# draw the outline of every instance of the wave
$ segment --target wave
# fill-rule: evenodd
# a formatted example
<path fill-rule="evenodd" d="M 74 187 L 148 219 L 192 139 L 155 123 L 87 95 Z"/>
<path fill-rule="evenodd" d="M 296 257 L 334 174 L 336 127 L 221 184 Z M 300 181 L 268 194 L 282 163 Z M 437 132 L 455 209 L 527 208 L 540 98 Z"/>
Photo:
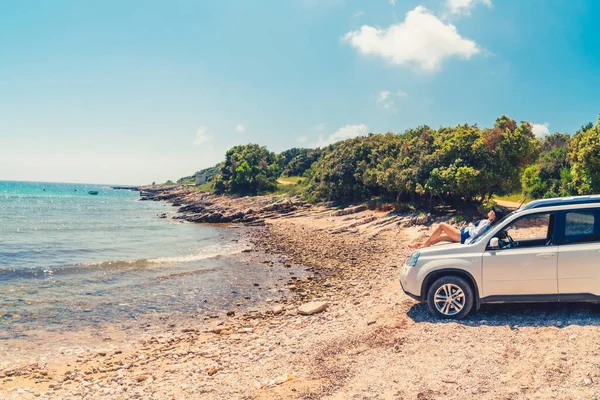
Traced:
<path fill-rule="evenodd" d="M 113 268 L 126 267 L 142 268 L 154 264 L 188 263 L 223 256 L 227 256 L 241 253 L 245 250 L 246 246 L 215 246 L 217 245 L 204 248 L 200 253 L 176 256 L 162 257 L 147 259 L 120 260 L 116 261 L 106 261 L 83 264 L 87 266 L 93 266 Z"/>
<path fill-rule="evenodd" d="M 19 278 L 24 279 L 41 279 L 50 277 L 81 273 L 88 273 L 92 270 L 108 270 L 112 271 L 127 270 L 135 270 L 155 268 L 161 265 L 168 264 L 197 262 L 203 260 L 238 254 L 242 252 L 248 248 L 242 245 L 228 246 L 210 246 L 203 249 L 200 253 L 175 256 L 146 259 L 146 258 L 126 260 L 103 261 L 61 266 L 49 268 L 25 268 L 21 269 L 11 268 L 0 268 L 0 281 L 8 281 Z"/>
<path fill-rule="evenodd" d="M 150 263 L 156 264 L 177 263 L 185 263 L 223 256 L 228 256 L 238 254 L 243 252 L 247 248 L 243 247 L 236 247 L 231 248 L 227 248 L 224 250 L 215 251 L 211 251 L 204 253 L 189 255 L 170 257 L 164 257 L 152 259 L 147 260 Z"/>

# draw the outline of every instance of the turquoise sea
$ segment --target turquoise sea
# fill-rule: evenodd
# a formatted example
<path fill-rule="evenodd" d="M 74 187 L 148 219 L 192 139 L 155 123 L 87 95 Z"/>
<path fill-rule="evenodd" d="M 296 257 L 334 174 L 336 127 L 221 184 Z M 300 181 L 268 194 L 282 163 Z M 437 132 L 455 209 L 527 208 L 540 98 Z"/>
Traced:
<path fill-rule="evenodd" d="M 138 192 L 112 189 L 106 185 L 18 182 L 0 181 L 0 340 L 23 335 L 29 330 L 46 330 L 77 329 L 84 326 L 136 319 L 150 313 L 186 313 L 216 310 L 273 295 L 265 291 L 257 293 L 255 281 L 265 285 L 282 281 L 288 271 L 240 262 L 241 251 L 249 245 L 243 241 L 242 230 L 186 223 L 171 218 L 161 219 L 157 215 L 167 212 L 171 217 L 176 209 L 163 202 L 141 201 Z M 88 191 L 98 191 L 98 195 L 89 195 Z"/>

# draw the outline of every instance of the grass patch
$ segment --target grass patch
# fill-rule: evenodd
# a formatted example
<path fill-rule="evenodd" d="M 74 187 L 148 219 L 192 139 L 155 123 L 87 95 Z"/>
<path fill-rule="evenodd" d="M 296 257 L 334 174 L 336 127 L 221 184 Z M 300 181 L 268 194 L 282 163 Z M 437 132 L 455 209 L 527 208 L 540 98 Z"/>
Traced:
<path fill-rule="evenodd" d="M 520 193 L 515 193 L 517 194 L 513 194 L 501 196 L 495 195 L 493 200 L 508 201 L 516 203 L 520 203 L 519 204 L 525 200 L 525 204 L 526 203 L 532 200 L 526 196 Z"/>
<path fill-rule="evenodd" d="M 276 195 L 286 194 L 291 196 L 300 195 L 305 191 L 306 187 L 301 185 L 279 184 L 277 190 L 273 193 Z"/>
<path fill-rule="evenodd" d="M 278 185 L 277 190 L 273 193 L 278 195 L 285 194 L 292 196 L 300 195 L 306 190 L 307 186 L 303 184 L 304 182 L 302 177 L 296 176 L 289 177 L 280 177 L 278 180 Z"/>
<path fill-rule="evenodd" d="M 212 193 L 214 192 L 214 182 L 207 182 L 203 184 L 195 186 L 196 189 L 203 192 Z"/>
<path fill-rule="evenodd" d="M 302 177 L 298 176 L 291 176 L 289 177 L 281 177 L 277 180 L 280 186 L 291 185 L 295 185 L 302 182 Z"/>

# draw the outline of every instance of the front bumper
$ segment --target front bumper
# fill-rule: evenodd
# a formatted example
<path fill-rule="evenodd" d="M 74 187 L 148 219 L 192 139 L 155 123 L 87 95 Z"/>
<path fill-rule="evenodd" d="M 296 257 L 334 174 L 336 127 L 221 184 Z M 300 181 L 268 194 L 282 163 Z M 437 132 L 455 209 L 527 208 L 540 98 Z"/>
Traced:
<path fill-rule="evenodd" d="M 413 281 L 416 274 L 416 268 L 405 265 L 402 270 L 400 274 L 400 283 L 401 287 L 405 294 L 414 299 L 418 301 L 422 301 L 421 296 L 414 293 L 418 291 L 412 286 L 416 286 Z"/>

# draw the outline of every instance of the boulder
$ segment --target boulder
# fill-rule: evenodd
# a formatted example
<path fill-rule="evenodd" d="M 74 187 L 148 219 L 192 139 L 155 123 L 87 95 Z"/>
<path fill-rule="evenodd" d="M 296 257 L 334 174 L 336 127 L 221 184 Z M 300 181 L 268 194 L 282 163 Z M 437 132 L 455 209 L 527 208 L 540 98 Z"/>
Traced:
<path fill-rule="evenodd" d="M 310 315 L 318 313 L 323 311 L 328 308 L 329 304 L 326 302 L 309 302 L 311 303 L 306 303 L 300 306 L 298 309 L 299 314 L 304 315 Z"/>

